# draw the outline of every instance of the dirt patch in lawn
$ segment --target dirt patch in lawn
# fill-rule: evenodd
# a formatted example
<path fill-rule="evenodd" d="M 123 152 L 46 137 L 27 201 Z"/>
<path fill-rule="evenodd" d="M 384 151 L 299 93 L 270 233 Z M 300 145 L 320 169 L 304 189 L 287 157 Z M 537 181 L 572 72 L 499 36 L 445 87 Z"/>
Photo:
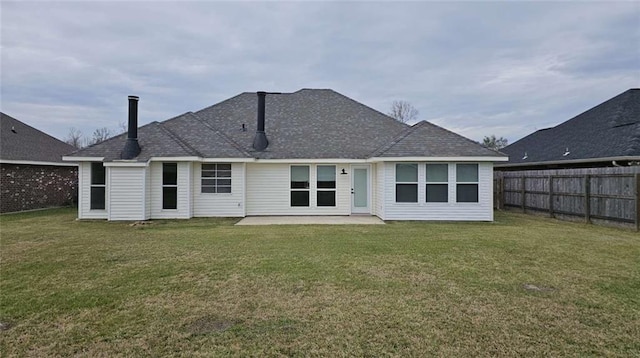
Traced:
<path fill-rule="evenodd" d="M 218 332 L 222 332 L 227 330 L 239 323 L 231 320 L 222 319 L 215 317 L 208 316 L 204 316 L 197 319 L 190 323 L 186 325 L 186 330 L 190 333 L 195 335 L 199 335 Z"/>
<path fill-rule="evenodd" d="M 556 288 L 547 286 L 541 286 L 535 285 L 528 283 L 527 283 L 523 285 L 523 288 L 528 291 L 535 292 L 551 292 L 556 291 Z"/>

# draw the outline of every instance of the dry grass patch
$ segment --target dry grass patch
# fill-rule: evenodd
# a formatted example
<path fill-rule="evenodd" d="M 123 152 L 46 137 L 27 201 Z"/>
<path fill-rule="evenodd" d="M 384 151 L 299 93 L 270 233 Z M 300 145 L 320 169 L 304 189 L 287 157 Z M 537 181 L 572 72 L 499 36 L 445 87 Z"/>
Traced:
<path fill-rule="evenodd" d="M 234 219 L 200 219 L 185 221 L 155 221 L 147 225 L 75 221 L 72 210 L 57 210 L 0 217 L 0 322 L 9 326 L 0 330 L 0 352 L 12 356 L 326 356 L 640 356 L 640 238 L 634 232 L 562 222 L 514 214 L 497 213 L 496 223 L 390 223 L 384 226 L 315 226 L 233 227 Z"/>

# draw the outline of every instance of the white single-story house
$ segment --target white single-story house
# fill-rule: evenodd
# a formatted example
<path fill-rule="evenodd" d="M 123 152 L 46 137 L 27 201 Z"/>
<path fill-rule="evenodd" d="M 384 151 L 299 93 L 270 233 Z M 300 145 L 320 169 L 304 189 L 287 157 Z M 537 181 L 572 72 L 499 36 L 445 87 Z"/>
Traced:
<path fill-rule="evenodd" d="M 239 217 L 263 215 L 375 215 L 384 220 L 448 220 L 493 221 L 493 163 L 509 160 L 504 154 L 486 148 L 473 141 L 425 121 L 409 126 L 334 91 L 326 89 L 303 89 L 293 93 L 244 93 L 196 112 L 190 112 L 162 122 L 153 122 L 137 129 L 137 97 L 129 96 L 129 132 L 78 151 L 63 159 L 79 164 L 79 195 L 78 218 L 85 219 L 134 220 L 204 217 Z"/>

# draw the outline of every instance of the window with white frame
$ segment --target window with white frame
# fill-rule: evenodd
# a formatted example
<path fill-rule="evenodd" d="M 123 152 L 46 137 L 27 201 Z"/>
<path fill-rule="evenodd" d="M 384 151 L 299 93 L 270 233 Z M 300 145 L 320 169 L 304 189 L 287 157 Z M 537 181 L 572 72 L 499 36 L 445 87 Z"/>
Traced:
<path fill-rule="evenodd" d="M 448 164 L 437 163 L 439 164 L 426 164 L 426 202 L 448 202 Z"/>
<path fill-rule="evenodd" d="M 456 202 L 462 202 L 475 203 L 479 202 L 479 185 L 478 164 L 456 164 Z"/>
<path fill-rule="evenodd" d="M 162 174 L 162 184 L 163 202 L 162 200 L 163 209 L 177 209 L 177 163 L 163 163 Z"/>
<path fill-rule="evenodd" d="M 418 203 L 418 163 L 396 163 L 396 202 L 411 202 Z"/>
<path fill-rule="evenodd" d="M 292 165 L 290 168 L 290 205 L 293 207 L 309 207 L 310 187 L 310 167 L 307 165 Z"/>
<path fill-rule="evenodd" d="M 336 165 L 317 165 L 317 206 L 327 206 L 331 207 L 336 206 Z"/>
<path fill-rule="evenodd" d="M 106 172 L 102 162 L 92 162 L 91 165 L 90 190 L 90 210 L 105 210 L 106 184 Z"/>
<path fill-rule="evenodd" d="M 232 172 L 230 163 L 203 163 L 201 173 L 201 193 L 231 193 L 231 176 Z"/>

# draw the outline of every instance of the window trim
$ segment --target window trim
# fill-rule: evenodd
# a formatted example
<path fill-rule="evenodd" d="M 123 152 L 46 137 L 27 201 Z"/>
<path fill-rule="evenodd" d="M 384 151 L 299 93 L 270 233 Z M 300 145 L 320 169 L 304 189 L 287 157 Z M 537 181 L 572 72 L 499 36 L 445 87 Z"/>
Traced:
<path fill-rule="evenodd" d="M 455 175 L 456 191 L 456 204 L 480 204 L 480 167 L 479 163 L 456 163 Z M 476 165 L 477 180 L 475 182 L 467 181 L 458 181 L 458 165 Z M 476 185 L 477 199 L 476 201 L 459 201 L 458 194 L 458 185 Z"/>
<path fill-rule="evenodd" d="M 289 167 L 289 197 L 289 208 L 312 208 L 311 197 L 312 182 L 311 173 L 311 169 L 312 165 L 308 164 L 290 164 Z M 308 175 L 308 188 L 291 188 L 292 178 L 292 167 L 307 167 Z M 304 206 L 301 205 L 297 206 L 292 205 L 292 192 L 304 192 L 305 190 L 308 194 L 308 205 Z"/>
<path fill-rule="evenodd" d="M 106 173 L 107 169 L 102 162 L 91 162 L 90 169 L 90 173 L 89 184 L 90 188 L 89 193 L 89 211 L 105 211 L 107 206 L 107 192 L 106 187 L 107 179 L 107 175 Z M 93 208 L 93 200 L 92 189 L 95 188 L 104 188 L 104 201 L 103 199 L 104 207 L 102 208 Z M 104 176 L 103 184 L 93 184 L 94 172 L 94 164 L 98 164 L 102 165 Z"/>
<path fill-rule="evenodd" d="M 418 204 L 420 195 L 419 191 L 420 173 L 420 163 L 416 162 L 395 162 L 394 171 L 394 202 L 401 205 L 408 204 Z M 416 167 L 416 182 L 408 182 L 398 181 L 397 174 L 398 165 L 409 165 L 413 163 Z M 404 185 L 415 185 L 416 189 L 416 201 L 398 201 L 398 191 L 397 189 L 399 184 Z"/>
<path fill-rule="evenodd" d="M 201 163 L 200 170 L 200 194 L 209 195 L 218 195 L 227 196 L 233 194 L 233 164 L 226 162 L 209 162 L 205 163 Z M 216 175 L 219 170 L 217 167 L 222 164 L 228 164 L 230 167 L 229 171 L 230 171 L 231 176 L 227 177 L 217 177 L 219 176 L 211 177 L 204 177 L 203 174 L 205 172 L 204 165 L 215 165 L 215 169 Z M 216 183 L 215 185 L 203 185 L 202 179 L 216 179 L 214 180 L 222 179 L 226 179 L 230 180 L 230 186 L 229 184 L 230 192 L 228 193 L 222 193 L 218 192 L 218 187 L 227 187 L 226 185 L 220 186 Z M 209 192 L 204 192 L 203 189 L 205 187 L 213 187 L 217 191 L 213 193 Z M 211 171 L 210 169 L 205 171 Z"/>
<path fill-rule="evenodd" d="M 425 168 L 425 176 L 424 174 L 425 182 L 425 202 L 431 204 L 442 204 L 450 202 L 449 184 L 449 163 L 433 162 L 426 162 L 424 166 Z M 428 185 L 446 185 L 447 199 L 446 201 L 428 201 Z M 442 165 L 446 166 L 446 181 L 441 182 L 433 181 L 428 180 L 428 165 Z"/>
<path fill-rule="evenodd" d="M 316 176 L 315 180 L 316 184 L 315 189 L 316 203 L 316 207 L 321 208 L 333 208 L 337 207 L 337 165 L 323 164 L 319 164 L 315 166 L 316 168 Z M 319 171 L 320 167 L 334 167 L 334 188 L 320 188 L 318 185 Z M 319 205 L 318 200 L 318 192 L 333 192 L 334 196 L 334 205 Z"/>
<path fill-rule="evenodd" d="M 162 210 L 165 211 L 177 211 L 178 209 L 178 174 L 179 170 L 177 162 L 164 162 L 163 161 L 161 171 L 162 169 L 162 179 L 161 183 L 162 191 L 162 198 L 161 202 Z M 176 207 L 174 208 L 165 208 L 164 196 L 164 192 L 165 188 L 175 188 L 176 190 Z M 176 168 L 176 184 L 165 184 L 164 181 L 164 167 L 168 164 L 174 164 Z"/>

